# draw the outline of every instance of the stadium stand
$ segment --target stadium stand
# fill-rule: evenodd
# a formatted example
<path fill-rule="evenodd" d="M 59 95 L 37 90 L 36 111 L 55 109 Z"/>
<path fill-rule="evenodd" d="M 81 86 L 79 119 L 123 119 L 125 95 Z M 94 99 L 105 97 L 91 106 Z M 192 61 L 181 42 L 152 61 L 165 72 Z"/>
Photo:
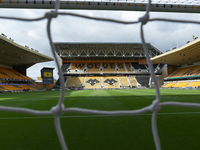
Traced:
<path fill-rule="evenodd" d="M 172 51 L 167 52 L 158 56 L 156 56 L 153 58 L 151 58 L 151 61 L 158 63 L 160 63 L 164 62 L 168 65 L 166 67 L 167 69 L 167 75 L 164 79 L 165 84 L 164 82 L 163 88 L 167 88 L 171 87 L 172 88 L 199 88 L 198 83 L 196 85 L 196 83 L 200 78 L 200 58 L 199 47 L 200 39 L 196 39 L 191 42 L 187 44 Z M 175 83 L 170 83 L 170 82 L 174 82 Z"/>
<path fill-rule="evenodd" d="M 139 84 L 138 83 L 134 77 L 138 75 L 147 76 L 148 84 L 147 81 L 141 81 L 142 87 L 149 86 L 149 74 L 147 64 L 144 53 L 142 49 L 142 44 L 138 43 L 76 43 L 54 43 L 56 51 L 62 60 L 63 65 L 62 66 L 63 74 L 65 78 L 68 78 L 66 82 L 66 87 L 69 89 L 73 88 L 80 89 L 93 89 L 116 88 L 137 88 Z M 150 57 L 162 54 L 162 53 L 150 44 L 147 44 L 151 52 L 152 52 Z M 66 57 L 69 52 L 72 57 Z M 158 69 L 160 64 L 154 66 Z M 61 86 L 57 85 L 57 89 Z M 79 79 L 81 75 L 81 81 Z M 142 71 L 139 70 L 142 69 Z"/>
<path fill-rule="evenodd" d="M 4 44 L 1 44 L 0 61 L 1 59 L 0 66 L 0 89 L 1 93 L 4 92 L 17 92 L 38 90 L 34 85 L 34 80 L 28 77 L 27 77 L 26 73 L 27 69 L 37 63 L 51 61 L 53 61 L 53 59 L 40 53 L 38 51 L 19 45 L 12 40 L 8 39 L 3 33 L 4 36 L 0 35 L 0 42 Z"/>
<path fill-rule="evenodd" d="M 183 68 L 179 68 L 173 72 L 168 76 L 166 78 L 167 80 L 172 79 L 177 79 L 190 78 L 199 77 L 200 73 L 200 65 L 196 65 L 198 66 L 192 66 Z"/>
<path fill-rule="evenodd" d="M 36 90 L 35 88 L 30 86 L 31 84 L 32 86 L 33 81 L 32 79 L 26 76 L 25 76 L 13 69 L 9 68 L 0 67 L 0 83 L 1 85 L 0 90 L 3 91 L 9 91 L 13 92 L 22 91 L 31 91 Z"/>

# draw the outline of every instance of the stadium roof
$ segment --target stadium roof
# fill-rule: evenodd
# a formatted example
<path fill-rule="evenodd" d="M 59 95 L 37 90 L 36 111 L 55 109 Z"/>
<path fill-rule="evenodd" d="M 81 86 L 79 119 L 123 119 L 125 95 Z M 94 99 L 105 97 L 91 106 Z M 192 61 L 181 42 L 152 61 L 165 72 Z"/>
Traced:
<path fill-rule="evenodd" d="M 143 47 L 141 43 L 54 43 L 56 50 L 57 54 L 63 59 L 72 60 L 114 60 L 129 60 L 145 58 L 145 53 L 144 55 Z M 149 56 L 152 57 L 162 54 L 162 52 L 157 49 L 153 46 L 147 42 L 147 46 L 149 50 Z"/>
<path fill-rule="evenodd" d="M 167 64 L 177 66 L 188 64 L 192 64 L 198 62 L 200 62 L 200 39 L 197 39 L 181 47 L 170 51 L 158 56 L 152 58 L 150 59 L 154 62 Z"/>
<path fill-rule="evenodd" d="M 38 51 L 33 49 L 29 49 L 26 45 L 26 47 L 20 46 L 22 45 L 16 44 L 12 39 L 8 39 L 3 33 L 3 37 L 1 34 L 0 37 L 0 64 L 10 66 L 17 66 L 26 65 L 26 69 L 27 68 L 37 63 L 51 61 L 55 60 L 54 59 L 39 53 Z"/>

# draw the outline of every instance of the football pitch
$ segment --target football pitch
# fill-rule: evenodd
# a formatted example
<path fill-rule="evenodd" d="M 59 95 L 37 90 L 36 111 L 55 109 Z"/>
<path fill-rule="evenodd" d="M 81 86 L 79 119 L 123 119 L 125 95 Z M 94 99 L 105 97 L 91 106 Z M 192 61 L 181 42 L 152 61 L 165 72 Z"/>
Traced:
<path fill-rule="evenodd" d="M 128 116 L 116 116 L 92 115 L 77 113 L 66 113 L 61 116 L 61 124 L 64 136 L 69 150 L 154 150 L 155 148 L 151 127 L 151 111 L 143 114 Z M 0 140 L 0 150 L 34 150 L 38 149 L 45 150 L 59 150 L 61 149 L 54 126 L 54 121 L 52 116 L 37 116 L 19 113 L 0 111 L 0 131 L 1 135 Z M 158 112 L 157 121 L 158 132 L 163 150 L 197 150 L 200 146 L 200 108 L 165 106 Z M 130 89 L 128 90 L 92 90 L 66 91 L 64 103 L 65 107 L 75 107 L 110 111 L 115 110 L 136 110 L 150 105 L 155 98 L 155 89 Z M 60 95 L 60 91 L 47 91 L 43 92 L 6 93 L 0 93 L 0 106 L 12 106 L 26 108 L 30 108 L 36 110 L 50 110 L 52 106 L 56 105 Z M 163 102 L 172 101 L 183 102 L 200 103 L 200 90 L 182 90 L 160 89 L 162 103 Z"/>

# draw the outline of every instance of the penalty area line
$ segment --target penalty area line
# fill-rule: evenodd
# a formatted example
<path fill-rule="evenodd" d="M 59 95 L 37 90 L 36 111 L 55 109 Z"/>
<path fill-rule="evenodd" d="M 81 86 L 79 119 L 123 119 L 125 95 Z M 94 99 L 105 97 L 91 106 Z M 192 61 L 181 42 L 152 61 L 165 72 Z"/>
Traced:
<path fill-rule="evenodd" d="M 7 120 L 22 119 L 50 119 L 54 118 L 53 116 L 43 117 L 39 117 L 35 116 L 37 117 L 7 117 L 3 118 L 5 117 L 0 118 L 0 120 Z M 87 116 L 60 116 L 60 118 L 84 118 L 99 117 L 114 117 L 114 115 L 86 115 Z M 176 112 L 174 113 L 157 113 L 157 115 L 179 115 L 194 114 L 200 114 L 200 112 Z M 149 116 L 153 114 L 151 113 L 147 114 L 143 114 L 127 115 L 115 115 L 116 116 L 122 116 L 120 117 L 127 116 Z"/>

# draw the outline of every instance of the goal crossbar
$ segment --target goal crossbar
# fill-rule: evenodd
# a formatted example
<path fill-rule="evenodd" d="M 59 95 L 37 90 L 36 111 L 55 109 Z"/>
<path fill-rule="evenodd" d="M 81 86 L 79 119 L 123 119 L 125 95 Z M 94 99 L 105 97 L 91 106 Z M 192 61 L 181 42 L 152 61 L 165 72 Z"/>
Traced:
<path fill-rule="evenodd" d="M 94 1 L 90 0 L 89 1 L 85 0 L 64 0 L 60 1 L 60 8 L 58 9 L 77 9 L 82 10 L 80 9 L 87 10 L 115 10 L 134 11 L 145 11 L 148 3 L 148 0 L 92 0 Z M 156 0 L 152 0 L 151 5 L 151 11 L 160 12 L 176 12 L 195 13 L 199 13 L 200 11 L 200 2 L 193 1 L 189 1 L 173 0 L 169 1 L 159 0 L 161 1 Z M 54 0 L 0 0 L 0 8 L 15 8 L 36 9 L 54 9 L 55 7 L 56 1 Z"/>

